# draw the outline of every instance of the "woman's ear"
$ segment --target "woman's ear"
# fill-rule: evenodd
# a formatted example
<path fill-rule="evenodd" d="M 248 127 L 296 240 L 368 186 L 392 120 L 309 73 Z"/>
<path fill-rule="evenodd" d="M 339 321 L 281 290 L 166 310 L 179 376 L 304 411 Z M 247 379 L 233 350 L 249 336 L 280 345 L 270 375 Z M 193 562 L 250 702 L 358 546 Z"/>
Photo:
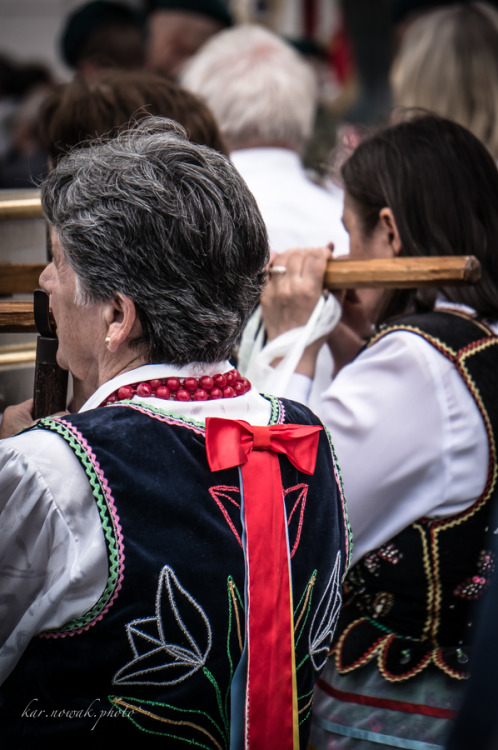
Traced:
<path fill-rule="evenodd" d="M 107 326 L 107 350 L 112 353 L 117 351 L 121 344 L 131 337 L 138 337 L 142 331 L 141 326 L 134 302 L 129 298 L 118 293 L 115 298 L 105 304 L 104 315 Z"/>
<path fill-rule="evenodd" d="M 385 207 L 379 212 L 379 220 L 382 227 L 385 231 L 387 233 L 388 241 L 392 249 L 393 256 L 398 256 L 401 252 L 402 246 L 397 226 L 391 208 Z"/>

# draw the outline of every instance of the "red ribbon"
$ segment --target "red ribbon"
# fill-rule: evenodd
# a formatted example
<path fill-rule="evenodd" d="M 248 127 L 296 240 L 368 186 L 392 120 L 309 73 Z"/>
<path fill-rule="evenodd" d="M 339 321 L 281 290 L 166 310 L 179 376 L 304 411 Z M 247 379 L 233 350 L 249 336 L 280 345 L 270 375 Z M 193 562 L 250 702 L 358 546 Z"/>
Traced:
<path fill-rule="evenodd" d="M 318 433 L 322 428 L 321 426 L 299 425 L 286 425 L 254 426 L 242 420 L 231 420 L 219 418 L 206 418 L 206 447 L 208 460 L 211 470 L 215 471 L 245 464 L 253 450 L 269 450 L 287 455 L 292 464 L 299 470 L 307 474 L 314 474 L 318 441 Z"/>
<path fill-rule="evenodd" d="M 299 471 L 312 475 L 315 468 L 320 426 L 298 425 L 253 426 L 242 420 L 207 418 L 206 423 L 206 446 L 208 462 L 212 471 L 241 466 L 242 475 L 246 561 L 247 608 L 246 629 L 248 664 L 245 702 L 245 747 L 260 750 L 272 750 L 276 747 L 299 748 L 294 642 L 294 629 L 287 525 L 278 454 L 284 454 Z"/>

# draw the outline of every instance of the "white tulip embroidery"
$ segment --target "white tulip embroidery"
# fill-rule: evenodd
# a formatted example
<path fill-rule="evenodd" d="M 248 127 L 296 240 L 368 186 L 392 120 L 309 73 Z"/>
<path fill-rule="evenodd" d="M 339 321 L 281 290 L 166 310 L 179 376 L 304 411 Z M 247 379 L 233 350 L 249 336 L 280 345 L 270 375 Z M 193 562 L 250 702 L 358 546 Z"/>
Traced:
<path fill-rule="evenodd" d="M 181 585 L 173 570 L 168 566 L 164 566 L 160 573 L 156 598 L 156 616 L 132 621 L 126 625 L 128 638 L 134 658 L 118 671 L 113 678 L 113 684 L 158 685 L 173 685 L 185 680 L 205 665 L 212 644 L 212 631 L 205 613 L 198 603 Z M 184 621 L 190 622 L 198 640 L 194 639 Z"/>
<path fill-rule="evenodd" d="M 320 671 L 325 665 L 342 602 L 340 587 L 341 553 L 337 552 L 336 561 L 329 581 L 316 610 L 310 627 L 308 644 L 311 661 L 315 670 Z"/>

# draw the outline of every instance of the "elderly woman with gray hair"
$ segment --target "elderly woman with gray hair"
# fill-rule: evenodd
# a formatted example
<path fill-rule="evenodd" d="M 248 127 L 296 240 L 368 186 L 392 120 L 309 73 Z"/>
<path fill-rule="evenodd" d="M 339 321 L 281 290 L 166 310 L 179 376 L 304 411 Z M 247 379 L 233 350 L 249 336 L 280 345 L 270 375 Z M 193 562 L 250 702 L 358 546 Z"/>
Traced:
<path fill-rule="evenodd" d="M 40 747 L 53 741 L 97 749 L 128 738 L 143 747 L 264 748 L 306 746 L 313 685 L 326 660 L 341 599 L 341 584 L 349 559 L 350 540 L 340 478 L 329 436 L 317 418 L 304 405 L 259 395 L 227 360 L 259 298 L 268 257 L 268 242 L 262 219 L 248 188 L 225 156 L 189 142 L 173 122 L 154 117 L 116 138 L 69 154 L 56 166 L 42 187 L 42 205 L 52 230 L 53 259 L 40 278 L 50 297 L 59 337 L 58 363 L 95 388 L 79 413 L 45 418 L 20 434 L 0 440 L 0 661 L 2 737 L 8 748 Z"/>

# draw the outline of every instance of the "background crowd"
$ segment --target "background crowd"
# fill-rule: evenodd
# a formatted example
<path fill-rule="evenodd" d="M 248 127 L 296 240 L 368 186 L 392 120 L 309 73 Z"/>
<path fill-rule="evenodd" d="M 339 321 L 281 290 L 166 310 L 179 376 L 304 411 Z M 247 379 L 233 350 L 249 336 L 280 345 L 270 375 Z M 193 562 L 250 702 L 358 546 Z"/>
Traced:
<path fill-rule="evenodd" d="M 70 72 L 66 79 L 25 54 L 17 61 L 5 53 L 0 60 L 0 190 L 43 185 L 44 211 L 49 217 L 57 261 L 44 283 L 59 292 L 60 268 L 73 268 L 76 299 L 103 330 L 94 343 L 80 324 L 75 335 L 88 349 L 88 360 L 67 345 L 65 365 L 72 375 L 71 412 L 83 411 L 73 424 L 98 442 L 105 418 L 91 411 L 134 383 L 125 382 L 112 354 L 125 351 L 125 370 L 172 364 L 176 371 L 152 373 L 150 382 L 181 377 L 188 363 L 200 363 L 196 380 L 211 379 L 213 362 L 236 366 L 258 391 L 280 397 L 296 423 L 315 424 L 315 413 L 330 433 L 336 452 L 320 458 L 319 472 L 334 474 L 332 516 L 337 527 L 351 525 L 354 546 L 330 658 L 315 666 L 303 682 L 309 700 L 316 677 L 313 708 L 300 695 L 301 739 L 317 750 L 371 750 L 382 747 L 494 750 L 498 745 L 498 725 L 491 706 L 498 695 L 493 668 L 497 655 L 495 589 L 498 410 L 495 373 L 498 361 L 498 3 L 415 0 L 344 0 L 334 3 L 333 24 L 319 2 L 294 3 L 301 18 L 294 36 L 279 29 L 279 3 L 241 3 L 218 0 L 159 0 L 137 3 L 94 1 L 76 6 L 64 20 L 58 52 Z M 148 268 L 129 285 L 114 206 L 99 209 L 100 191 L 116 185 L 152 213 L 157 199 L 138 178 L 118 173 L 137 159 L 151 159 L 150 174 L 159 191 L 172 191 L 154 156 L 154 131 L 182 186 L 192 178 L 185 164 L 195 163 L 200 169 L 177 216 L 178 246 L 167 225 L 150 227 L 158 260 L 161 231 L 170 240 L 175 262 L 166 270 L 157 259 L 157 277 L 168 291 L 172 306 L 164 310 Z M 323 293 L 323 274 L 329 260 L 348 254 L 355 259 L 471 255 L 480 261 L 482 278 L 473 286 L 386 291 L 355 289 L 336 295 Z M 74 605 L 69 575 L 56 614 L 50 609 L 51 589 L 46 583 L 32 594 L 41 621 L 21 633 L 11 607 L 5 678 L 15 694 L 33 668 L 19 643 L 46 629 L 65 627 L 68 611 L 81 618 L 94 605 L 106 574 L 100 558 L 94 580 Z M 111 315 L 106 306 L 112 283 L 99 285 L 107 262 L 97 238 L 85 249 L 81 239 L 105 214 L 121 302 Z M 3 417 L 2 436 L 29 454 L 40 437 L 36 430 L 18 438 L 10 436 L 30 423 L 29 406 Z M 180 234 L 191 212 L 200 227 L 220 222 L 206 240 L 214 266 L 204 269 L 192 235 Z M 232 409 L 235 416 L 255 414 L 259 424 L 266 424 L 268 407 L 252 390 Z M 130 209 L 128 263 L 134 265 L 134 242 L 149 220 Z M 328 545 L 339 553 L 341 580 L 350 555 L 348 530 L 341 530 Z M 203 175 L 217 183 L 226 180 L 240 225 L 233 226 L 223 190 L 211 195 Z M 215 272 L 218 241 L 229 259 L 227 237 L 233 237 L 236 268 Z M 5 462 L 7 519 L 15 516 L 10 492 L 20 468 Z M 297 557 L 294 577 L 303 586 L 312 559 Z M 172 119 L 185 129 L 166 134 L 152 117 Z M 330 563 L 317 554 L 317 567 L 326 579 L 339 576 Z M 222 344 L 209 331 L 229 323 L 234 325 Z M 178 416 L 211 417 L 210 408 L 196 406 Z M 162 315 L 169 325 L 179 316 L 186 323 L 180 335 L 163 326 Z M 87 221 L 73 237 L 79 200 Z M 134 390 L 129 398 L 142 396 L 156 409 L 159 396 Z M 175 339 L 183 352 L 160 349 L 164 338 Z M 94 275 L 85 266 L 85 253 L 96 249 Z M 44 452 L 51 454 L 54 435 L 43 435 Z M 100 520 L 94 515 L 88 538 L 99 533 Z M 121 339 L 104 336 L 119 321 Z M 136 449 L 131 423 L 122 429 Z M 233 292 L 243 282 L 250 300 Z M 183 165 L 174 165 L 173 150 L 183 154 Z M 149 348 L 137 355 L 137 342 L 149 341 Z M 258 256 L 242 251 L 250 239 Z M 343 517 L 342 480 L 349 514 Z M 34 653 L 42 667 L 49 652 Z M 50 570 L 62 563 L 48 554 Z M 69 458 L 64 483 L 75 468 Z M 196 304 L 203 310 L 197 331 Z M 195 268 L 191 282 L 183 265 Z M 269 258 L 268 283 L 261 281 Z M 154 456 L 154 434 L 146 442 Z M 20 570 L 31 564 L 21 556 Z"/>

